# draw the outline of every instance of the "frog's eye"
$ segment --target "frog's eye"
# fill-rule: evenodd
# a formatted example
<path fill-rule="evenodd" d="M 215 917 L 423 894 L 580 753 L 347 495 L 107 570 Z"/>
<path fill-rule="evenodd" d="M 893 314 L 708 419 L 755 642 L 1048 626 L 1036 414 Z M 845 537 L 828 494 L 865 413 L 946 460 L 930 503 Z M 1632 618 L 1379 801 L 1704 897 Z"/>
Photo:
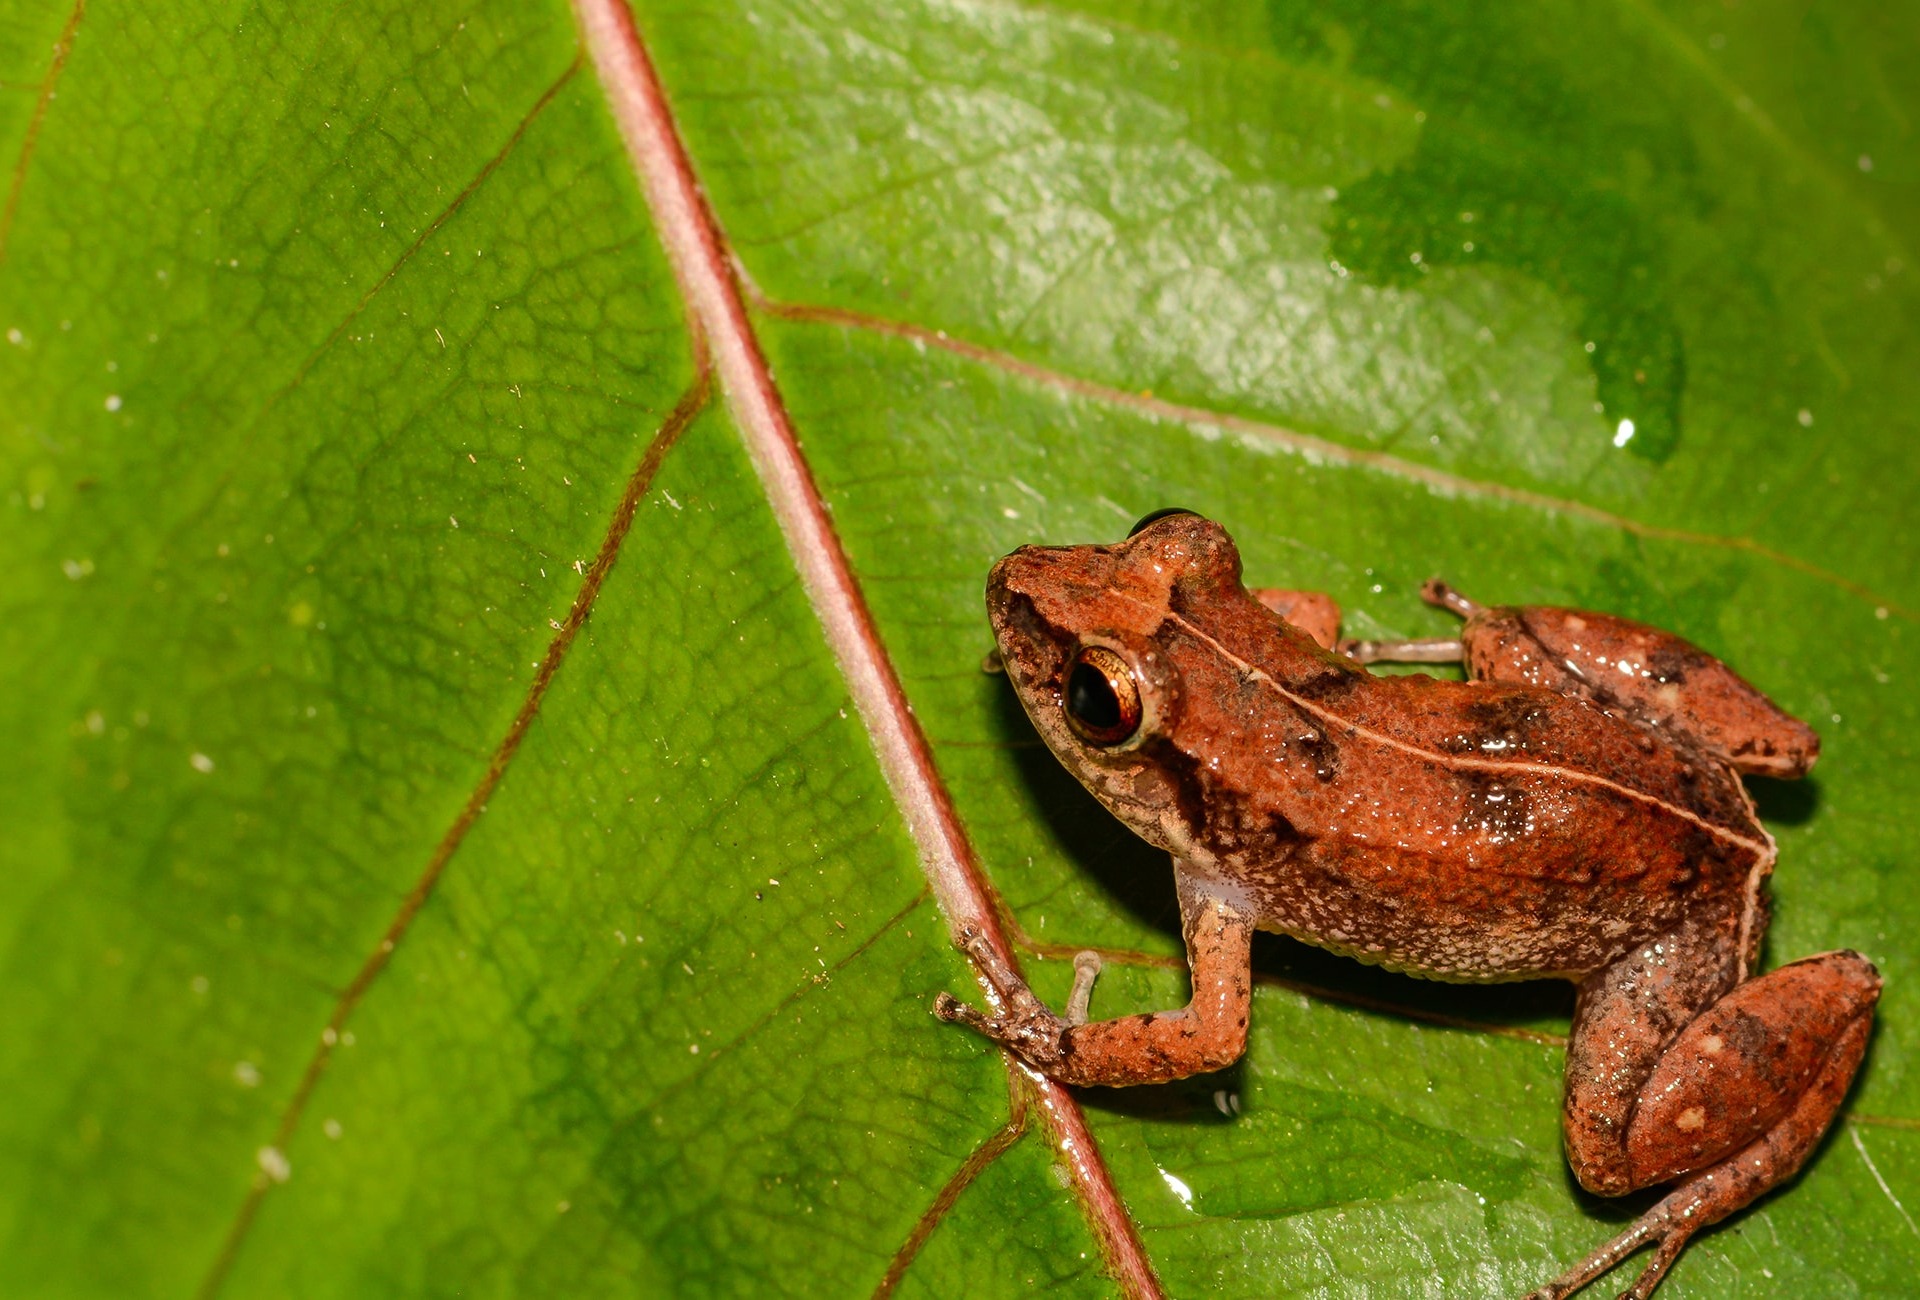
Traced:
<path fill-rule="evenodd" d="M 1197 512 L 1179 507 L 1168 507 L 1149 513 L 1138 520 L 1129 531 L 1129 538 L 1137 535 L 1151 525 L 1167 517 L 1178 515 L 1196 515 Z"/>
<path fill-rule="evenodd" d="M 1101 646 L 1087 646 L 1078 650 L 1067 675 L 1064 704 L 1067 719 L 1074 732 L 1090 744 L 1106 747 L 1120 744 L 1132 737 L 1141 724 L 1142 712 L 1140 696 L 1130 665 L 1118 654 Z"/>

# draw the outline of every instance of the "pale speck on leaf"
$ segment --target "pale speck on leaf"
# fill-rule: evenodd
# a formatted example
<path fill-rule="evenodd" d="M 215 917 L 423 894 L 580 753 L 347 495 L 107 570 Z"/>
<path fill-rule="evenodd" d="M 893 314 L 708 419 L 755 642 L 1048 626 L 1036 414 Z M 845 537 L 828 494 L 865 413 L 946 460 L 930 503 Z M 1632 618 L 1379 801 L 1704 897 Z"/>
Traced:
<path fill-rule="evenodd" d="M 273 1146 L 262 1146 L 256 1153 L 257 1163 L 264 1174 L 274 1183 L 284 1183 L 289 1180 L 291 1172 L 290 1162 L 284 1152 Z"/>

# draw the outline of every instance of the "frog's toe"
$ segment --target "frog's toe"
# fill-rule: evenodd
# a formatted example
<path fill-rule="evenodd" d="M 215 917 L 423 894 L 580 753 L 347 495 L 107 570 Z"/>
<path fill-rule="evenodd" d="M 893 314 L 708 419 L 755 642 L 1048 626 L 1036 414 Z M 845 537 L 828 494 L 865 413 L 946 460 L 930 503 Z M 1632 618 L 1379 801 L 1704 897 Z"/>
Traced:
<path fill-rule="evenodd" d="M 1528 1293 L 1522 1300 L 1562 1300 L 1575 1294 L 1650 1243 L 1657 1248 L 1630 1288 L 1620 1294 L 1619 1300 L 1648 1300 L 1695 1231 L 1703 1224 L 1686 1221 L 1684 1226 L 1662 1230 L 1658 1225 L 1661 1215 L 1676 1198 L 1678 1193 L 1669 1196 L 1621 1234 L 1596 1249 L 1584 1260 L 1558 1278 Z"/>
<path fill-rule="evenodd" d="M 1005 1020 L 988 1014 L 944 992 L 936 997 L 933 1008 L 934 1015 L 942 1021 L 960 1025 L 973 1031 L 997 1045 L 1013 1048 L 1015 1036 Z"/>
<path fill-rule="evenodd" d="M 969 925 L 962 928 L 958 937 L 960 945 L 976 966 L 997 986 L 1017 981 L 1010 968 L 984 930 Z"/>
<path fill-rule="evenodd" d="M 1424 602 L 1435 607 L 1447 609 L 1462 618 L 1469 618 L 1481 611 L 1484 607 L 1460 593 L 1444 580 L 1436 576 L 1428 579 L 1421 587 L 1420 596 Z"/>
<path fill-rule="evenodd" d="M 988 1033 L 988 1018 L 972 1006 L 963 1002 L 946 992 L 941 992 L 935 997 L 932 1013 L 938 1018 L 949 1023 L 961 1023 Z"/>

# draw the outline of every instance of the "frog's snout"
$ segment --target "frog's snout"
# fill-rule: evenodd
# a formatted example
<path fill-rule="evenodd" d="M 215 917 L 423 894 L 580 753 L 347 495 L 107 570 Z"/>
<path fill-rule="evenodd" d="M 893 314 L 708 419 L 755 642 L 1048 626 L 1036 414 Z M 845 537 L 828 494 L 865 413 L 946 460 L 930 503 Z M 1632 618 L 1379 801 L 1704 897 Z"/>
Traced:
<path fill-rule="evenodd" d="M 1018 610 L 1025 608 L 1030 619 L 1034 614 L 1034 607 L 1049 591 L 1059 587 L 1071 567 L 1070 559 L 1073 548 L 1048 547 L 1028 545 L 1019 548 L 999 560 L 990 571 L 986 588 L 986 604 L 996 637 L 1006 649 L 1006 625 L 1019 621 Z"/>
<path fill-rule="evenodd" d="M 990 599 L 995 592 L 1011 591 L 1031 592 L 1036 580 L 1050 572 L 1058 571 L 1075 548 L 1029 545 L 1021 546 L 996 562 L 989 574 L 988 588 Z"/>

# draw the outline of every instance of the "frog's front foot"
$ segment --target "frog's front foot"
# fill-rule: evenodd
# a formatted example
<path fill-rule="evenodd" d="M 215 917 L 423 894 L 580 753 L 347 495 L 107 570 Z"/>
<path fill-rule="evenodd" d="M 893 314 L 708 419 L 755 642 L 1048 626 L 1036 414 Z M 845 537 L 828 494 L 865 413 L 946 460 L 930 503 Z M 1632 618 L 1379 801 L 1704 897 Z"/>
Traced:
<path fill-rule="evenodd" d="M 1251 919 L 1235 902 L 1209 894 L 1191 881 L 1182 889 L 1182 913 L 1194 997 L 1180 1009 L 1085 1022 L 1087 997 L 1100 965 L 1093 953 L 1082 953 L 1076 960 L 1075 990 L 1065 1019 L 1054 1014 L 981 934 L 963 931 L 960 941 L 994 992 L 1000 1007 L 990 1015 L 942 993 L 932 1010 L 940 1019 L 967 1025 L 1058 1082 L 1079 1086 L 1121 1086 L 1168 1081 L 1230 1065 L 1244 1050 L 1251 989 L 1250 962 Z"/>
<path fill-rule="evenodd" d="M 998 1014 L 987 1014 L 944 992 L 935 997 L 933 1013 L 944 1022 L 963 1024 L 1011 1051 L 1044 1074 L 1056 1075 L 1066 1059 L 1063 1045 L 1068 1025 L 1045 1005 L 978 930 L 969 928 L 961 933 L 962 946 L 997 993 L 1002 1009 Z"/>
<path fill-rule="evenodd" d="M 935 998 L 934 1014 L 942 1020 L 967 1026 L 997 1044 L 1011 1051 L 1043 1074 L 1057 1077 L 1066 1059 L 1062 1047 L 1067 1025 L 1046 1009 L 1027 1015 L 988 1015 L 944 992 Z"/>

